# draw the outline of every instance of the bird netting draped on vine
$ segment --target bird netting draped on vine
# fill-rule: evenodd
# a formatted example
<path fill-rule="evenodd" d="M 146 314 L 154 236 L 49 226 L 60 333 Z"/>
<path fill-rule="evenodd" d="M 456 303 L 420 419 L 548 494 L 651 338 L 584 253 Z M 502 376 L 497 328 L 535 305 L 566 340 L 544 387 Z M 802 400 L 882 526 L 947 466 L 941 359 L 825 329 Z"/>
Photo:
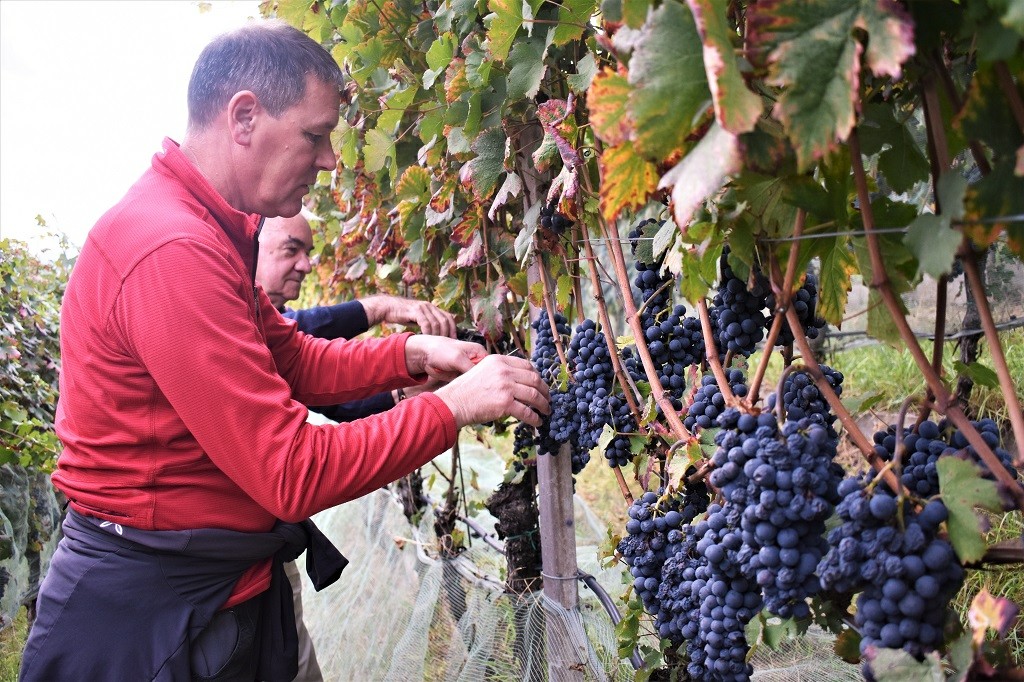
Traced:
<path fill-rule="evenodd" d="M 629 659 L 619 659 L 613 621 L 593 592 L 580 583 L 580 608 L 568 611 L 537 592 L 521 598 L 504 592 L 501 574 L 505 557 L 477 538 L 470 549 L 452 561 L 437 559 L 431 514 L 426 514 L 417 528 L 411 528 L 399 502 L 389 491 L 382 490 L 320 514 L 314 520 L 352 561 L 338 583 L 318 594 L 306 581 L 303 598 L 305 618 L 326 680 L 446 680 L 471 682 L 479 680 L 548 680 L 552 646 L 570 650 L 586 662 L 582 680 L 632 680 L 635 673 Z M 831 635 L 813 629 L 800 637 L 784 642 L 774 651 L 760 650 L 754 655 L 755 679 L 772 682 L 796 680 L 859 680 L 859 669 L 843 662 L 833 653 Z M 624 590 L 621 564 L 602 570 L 598 561 L 598 548 L 607 531 L 579 497 L 575 498 L 578 565 L 582 573 L 590 573 L 615 600 Z M 489 529 L 493 520 L 485 515 L 476 521 Z M 546 627 L 554 618 L 557 628 Z"/>

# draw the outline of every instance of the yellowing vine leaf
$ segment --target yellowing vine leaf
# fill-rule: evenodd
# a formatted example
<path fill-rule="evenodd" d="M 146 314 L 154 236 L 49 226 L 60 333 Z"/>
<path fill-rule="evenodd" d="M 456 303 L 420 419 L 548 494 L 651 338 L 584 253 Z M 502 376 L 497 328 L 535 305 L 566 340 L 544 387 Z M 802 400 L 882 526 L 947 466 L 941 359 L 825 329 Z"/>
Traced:
<path fill-rule="evenodd" d="M 859 68 L 863 45 L 853 31 L 858 28 L 868 33 L 868 46 L 864 55 L 867 64 L 876 75 L 899 77 L 903 63 L 915 53 L 912 20 L 895 0 L 766 0 L 754 6 L 749 16 L 749 39 L 753 52 L 769 52 L 769 82 L 782 88 L 775 112 L 796 150 L 799 166 L 802 171 L 847 137 L 855 122 L 855 102 L 859 100 Z"/>
<path fill-rule="evenodd" d="M 973 598 L 968 614 L 968 621 L 973 631 L 973 642 L 976 647 L 981 647 L 985 640 L 987 630 L 992 629 L 998 632 L 1001 637 L 1005 637 L 1009 628 L 1015 621 L 1019 612 L 1019 607 L 1005 598 L 991 595 L 984 586 L 979 593 Z"/>
<path fill-rule="evenodd" d="M 703 59 L 711 92 L 717 121 L 726 130 L 736 135 L 752 130 L 763 111 L 761 98 L 749 90 L 737 63 L 733 41 L 738 36 L 730 27 L 726 16 L 727 2 L 723 0 L 686 0 L 694 17 L 703 45 Z"/>
<path fill-rule="evenodd" d="M 658 185 L 659 189 L 671 188 L 671 205 L 676 225 L 684 229 L 688 226 L 695 211 L 708 198 L 722 188 L 729 175 L 739 170 L 741 163 L 738 138 L 715 122 L 696 146 L 673 168 L 665 174 Z"/>
<path fill-rule="evenodd" d="M 610 68 L 604 68 L 594 79 L 588 91 L 587 99 L 590 121 L 596 135 L 608 145 L 620 145 L 628 139 L 632 129 L 628 114 L 628 100 L 632 89 L 625 76 L 619 74 Z"/>
<path fill-rule="evenodd" d="M 504 62 L 509 53 L 517 33 L 523 24 L 522 0 L 489 0 L 488 9 L 492 12 L 483 19 L 487 30 L 487 44 L 490 53 L 497 62 Z"/>
<path fill-rule="evenodd" d="M 657 187 L 658 178 L 656 166 L 637 155 L 631 143 L 626 142 L 620 145 L 606 149 L 600 160 L 602 182 L 601 189 L 601 211 L 605 219 L 611 221 L 616 219 L 624 208 L 641 208 Z"/>
<path fill-rule="evenodd" d="M 635 124 L 634 142 L 637 152 L 652 160 L 661 161 L 680 151 L 699 117 L 709 104 L 711 97 L 705 74 L 701 43 L 692 14 L 686 7 L 676 2 L 667 2 L 649 15 L 640 33 L 640 39 L 629 64 L 629 82 L 634 88 L 629 100 L 629 111 Z"/>

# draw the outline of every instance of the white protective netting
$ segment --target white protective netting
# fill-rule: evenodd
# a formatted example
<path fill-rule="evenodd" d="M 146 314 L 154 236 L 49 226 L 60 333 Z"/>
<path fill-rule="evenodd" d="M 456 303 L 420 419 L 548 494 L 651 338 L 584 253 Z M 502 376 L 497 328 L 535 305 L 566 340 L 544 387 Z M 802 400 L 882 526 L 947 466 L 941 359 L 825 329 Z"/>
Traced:
<path fill-rule="evenodd" d="M 439 561 L 429 511 L 418 529 L 411 528 L 391 492 L 383 490 L 315 516 L 316 523 L 351 561 L 339 581 L 321 593 L 314 592 L 303 572 L 305 620 L 314 642 L 325 680 L 428 680 L 432 681 L 523 680 L 633 680 L 634 671 L 629 659 L 619 659 L 612 619 L 593 592 L 579 582 L 580 607 L 568 612 L 538 592 L 524 599 L 503 593 L 504 556 L 475 537 L 469 550 L 453 561 Z M 833 652 L 831 636 L 814 630 L 779 646 L 775 651 L 760 650 L 754 655 L 755 679 L 761 682 L 860 680 L 858 668 L 842 662 Z M 624 589 L 622 565 L 600 569 L 597 547 L 608 538 L 606 528 L 577 496 L 576 503 L 577 562 L 581 571 L 592 575 L 618 605 Z M 501 481 L 501 458 L 480 446 L 462 445 L 462 461 L 477 475 L 481 499 Z M 579 671 L 548 670 L 551 659 L 582 661 Z M 489 533 L 493 528 L 493 518 L 485 511 L 473 519 Z"/>

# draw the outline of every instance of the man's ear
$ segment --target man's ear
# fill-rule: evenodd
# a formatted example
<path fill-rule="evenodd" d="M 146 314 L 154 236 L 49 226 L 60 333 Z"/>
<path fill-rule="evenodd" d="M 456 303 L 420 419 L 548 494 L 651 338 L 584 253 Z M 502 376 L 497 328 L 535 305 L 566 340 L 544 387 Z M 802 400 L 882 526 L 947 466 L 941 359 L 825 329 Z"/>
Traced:
<path fill-rule="evenodd" d="M 245 90 L 236 93 L 228 103 L 228 119 L 233 141 L 242 146 L 246 146 L 250 144 L 256 118 L 263 109 L 256 95 L 252 91 Z"/>

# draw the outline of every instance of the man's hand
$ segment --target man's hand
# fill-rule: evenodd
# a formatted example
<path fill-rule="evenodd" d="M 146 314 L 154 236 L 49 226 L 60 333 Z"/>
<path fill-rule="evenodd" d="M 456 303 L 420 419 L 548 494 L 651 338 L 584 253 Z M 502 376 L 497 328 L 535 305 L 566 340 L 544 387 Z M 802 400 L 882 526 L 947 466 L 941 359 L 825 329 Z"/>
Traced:
<path fill-rule="evenodd" d="M 426 374 L 431 378 L 443 382 L 448 382 L 473 368 L 475 364 L 487 356 L 487 351 L 479 344 L 451 339 L 446 337 L 417 334 L 409 337 L 406 343 L 406 363 L 410 375 Z"/>
<path fill-rule="evenodd" d="M 451 410 L 459 427 L 486 422 L 510 416 L 537 427 L 541 425 L 541 415 L 550 413 L 548 388 L 530 362 L 524 359 L 499 355 L 487 355 L 466 373 L 435 391 Z"/>
<path fill-rule="evenodd" d="M 454 338 L 456 333 L 456 323 L 454 317 L 449 313 L 428 302 L 387 295 L 375 295 L 360 300 L 366 314 L 369 327 L 384 322 L 407 325 L 416 324 L 423 334 Z"/>

